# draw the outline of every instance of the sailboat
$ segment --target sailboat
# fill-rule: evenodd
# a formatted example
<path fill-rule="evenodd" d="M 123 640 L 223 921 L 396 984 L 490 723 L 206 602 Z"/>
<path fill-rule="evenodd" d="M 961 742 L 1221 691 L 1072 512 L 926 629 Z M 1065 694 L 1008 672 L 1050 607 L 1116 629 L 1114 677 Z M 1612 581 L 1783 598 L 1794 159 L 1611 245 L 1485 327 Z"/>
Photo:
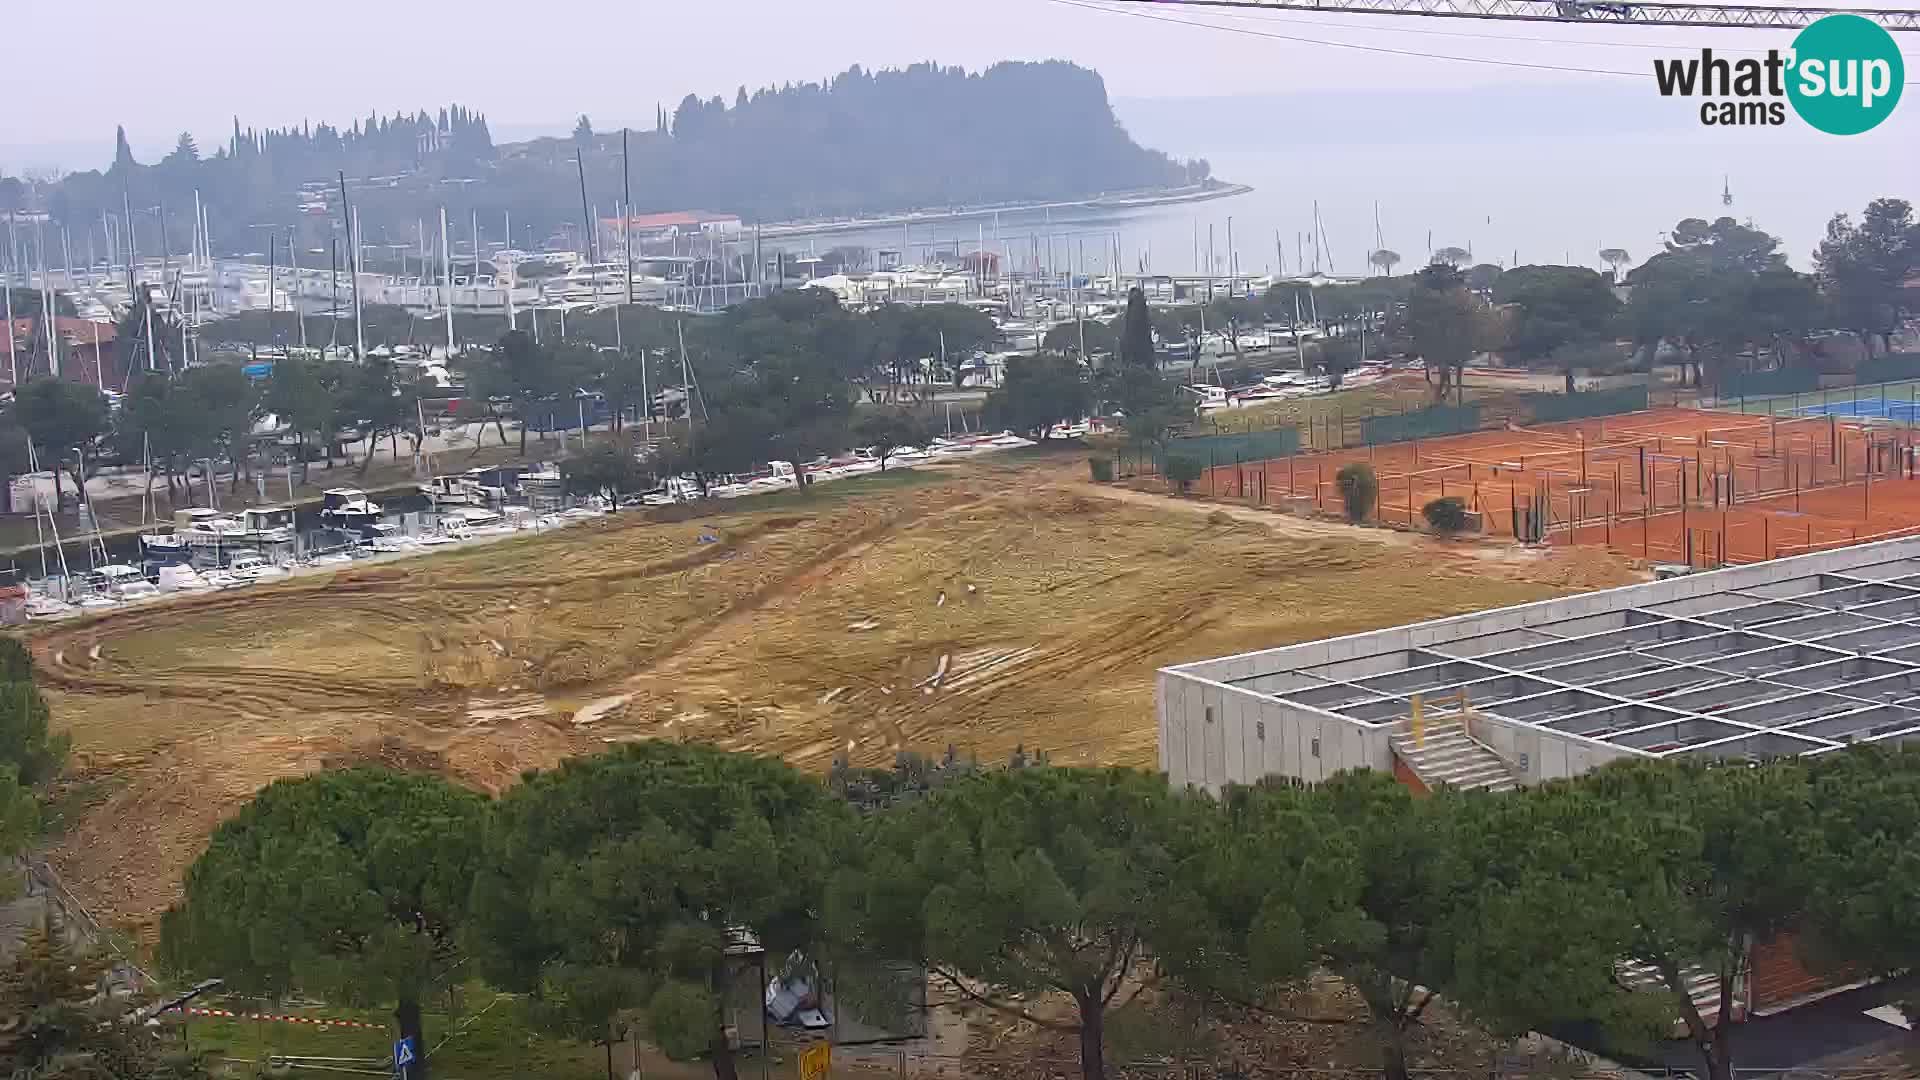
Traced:
<path fill-rule="evenodd" d="M 79 610 L 69 599 L 71 579 L 66 562 L 64 546 L 60 543 L 56 518 L 52 509 L 44 507 L 44 501 L 36 486 L 33 493 L 36 533 L 41 542 L 42 586 L 49 586 L 54 581 L 46 561 L 46 534 L 40 530 L 40 514 L 44 508 L 47 513 L 47 525 L 53 537 L 53 547 L 58 557 L 62 572 L 58 579 L 58 596 L 47 591 L 30 597 L 25 609 L 29 618 L 48 619 L 61 618 L 76 614 Z M 30 474 L 38 475 L 39 470 L 37 455 L 30 437 L 27 441 L 28 462 Z"/>
<path fill-rule="evenodd" d="M 143 495 L 142 528 L 139 537 L 143 557 L 146 561 L 163 566 L 186 563 L 191 558 L 192 550 L 187 537 L 176 532 L 173 525 L 159 522 L 155 519 L 151 488 L 151 465 L 150 440 L 144 440 L 145 467 L 149 477 L 146 491 Z"/>

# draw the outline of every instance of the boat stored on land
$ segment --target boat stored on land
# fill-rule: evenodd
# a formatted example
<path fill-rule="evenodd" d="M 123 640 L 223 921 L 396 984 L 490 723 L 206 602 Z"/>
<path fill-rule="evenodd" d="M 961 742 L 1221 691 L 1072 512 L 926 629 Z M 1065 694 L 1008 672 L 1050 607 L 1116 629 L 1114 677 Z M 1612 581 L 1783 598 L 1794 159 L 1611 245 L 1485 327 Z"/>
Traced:
<path fill-rule="evenodd" d="M 382 514 L 381 506 L 367 497 L 364 491 L 354 488 L 335 488 L 323 492 L 323 503 L 319 516 L 323 524 L 333 527 L 348 529 L 362 529 L 378 522 Z"/>

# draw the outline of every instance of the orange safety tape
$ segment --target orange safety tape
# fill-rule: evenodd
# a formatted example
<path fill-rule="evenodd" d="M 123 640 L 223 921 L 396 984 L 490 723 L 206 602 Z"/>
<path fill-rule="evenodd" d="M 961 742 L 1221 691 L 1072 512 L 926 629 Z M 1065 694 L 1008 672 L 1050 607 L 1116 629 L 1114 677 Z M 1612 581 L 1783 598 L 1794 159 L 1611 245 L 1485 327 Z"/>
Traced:
<path fill-rule="evenodd" d="M 376 1030 L 387 1030 L 387 1025 L 340 1019 L 318 1018 L 288 1015 L 246 1014 L 225 1010 L 194 1007 L 186 1007 L 179 1011 L 192 1015 L 261 1021 L 282 1022 L 320 1026 L 343 1027 Z"/>

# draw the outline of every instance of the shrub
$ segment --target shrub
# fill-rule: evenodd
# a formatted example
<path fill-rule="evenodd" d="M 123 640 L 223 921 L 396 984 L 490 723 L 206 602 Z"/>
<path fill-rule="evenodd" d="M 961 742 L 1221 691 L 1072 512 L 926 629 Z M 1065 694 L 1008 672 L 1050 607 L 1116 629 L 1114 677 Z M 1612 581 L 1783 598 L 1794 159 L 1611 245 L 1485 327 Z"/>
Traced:
<path fill-rule="evenodd" d="M 1336 485 L 1344 505 L 1347 518 L 1356 523 L 1365 520 L 1374 508 L 1378 492 L 1377 479 L 1371 467 L 1365 463 L 1355 462 L 1342 467 L 1336 474 Z"/>
<path fill-rule="evenodd" d="M 1421 513 L 1432 529 L 1439 533 L 1450 534 L 1459 532 L 1466 528 L 1468 522 L 1465 504 L 1458 498 L 1448 496 L 1432 500 L 1423 506 Z"/>
<path fill-rule="evenodd" d="M 1195 481 L 1199 479 L 1203 472 L 1203 466 L 1196 458 L 1185 456 L 1168 456 L 1165 466 L 1165 477 L 1183 494 L 1187 493 Z"/>
<path fill-rule="evenodd" d="M 1097 455 L 1088 457 L 1088 462 L 1092 481 L 1100 483 L 1112 482 L 1114 478 L 1114 464 L 1112 458 L 1105 456 Z"/>

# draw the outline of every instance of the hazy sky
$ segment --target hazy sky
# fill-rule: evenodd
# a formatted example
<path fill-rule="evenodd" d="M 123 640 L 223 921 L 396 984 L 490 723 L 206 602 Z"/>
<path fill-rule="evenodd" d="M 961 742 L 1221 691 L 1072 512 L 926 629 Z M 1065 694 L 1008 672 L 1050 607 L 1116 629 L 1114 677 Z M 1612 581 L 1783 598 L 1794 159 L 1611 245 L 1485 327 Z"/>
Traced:
<path fill-rule="evenodd" d="M 602 129 L 651 125 L 656 102 L 670 104 L 689 92 L 731 94 L 736 86 L 819 78 L 855 63 L 885 67 L 929 59 L 976 68 L 1000 59 L 1067 58 L 1102 71 L 1115 98 L 1191 97 L 1317 91 L 1335 113 L 1343 92 L 1553 82 L 1571 87 L 1633 83 L 1625 77 L 1437 60 L 1431 54 L 1642 73 L 1665 47 L 1735 50 L 1787 45 L 1791 33 L 1493 23 L 1479 21 L 1246 12 L 1134 5 L 1132 16 L 1091 9 L 1085 0 L 710 0 L 581 0 L 535 8 L 438 0 L 332 0 L 320 6 L 210 0 L 187 7 L 114 0 L 91 12 L 78 39 L 71 2 L 13 0 L 5 5 L 7 38 L 15 43 L 85 41 L 83 65 L 71 48 L 9 48 L 0 71 L 0 98 L 11 103 L 0 139 L 0 168 L 105 166 L 114 124 L 123 123 L 143 159 L 163 153 L 183 128 L 206 146 L 224 138 L 236 111 L 244 123 L 268 126 L 462 102 L 486 111 L 500 139 L 566 130 L 582 110 Z M 1405 51 L 1403 56 L 1262 36 L 1276 34 Z M 1920 78 L 1916 41 L 1908 44 L 1910 78 Z"/>

